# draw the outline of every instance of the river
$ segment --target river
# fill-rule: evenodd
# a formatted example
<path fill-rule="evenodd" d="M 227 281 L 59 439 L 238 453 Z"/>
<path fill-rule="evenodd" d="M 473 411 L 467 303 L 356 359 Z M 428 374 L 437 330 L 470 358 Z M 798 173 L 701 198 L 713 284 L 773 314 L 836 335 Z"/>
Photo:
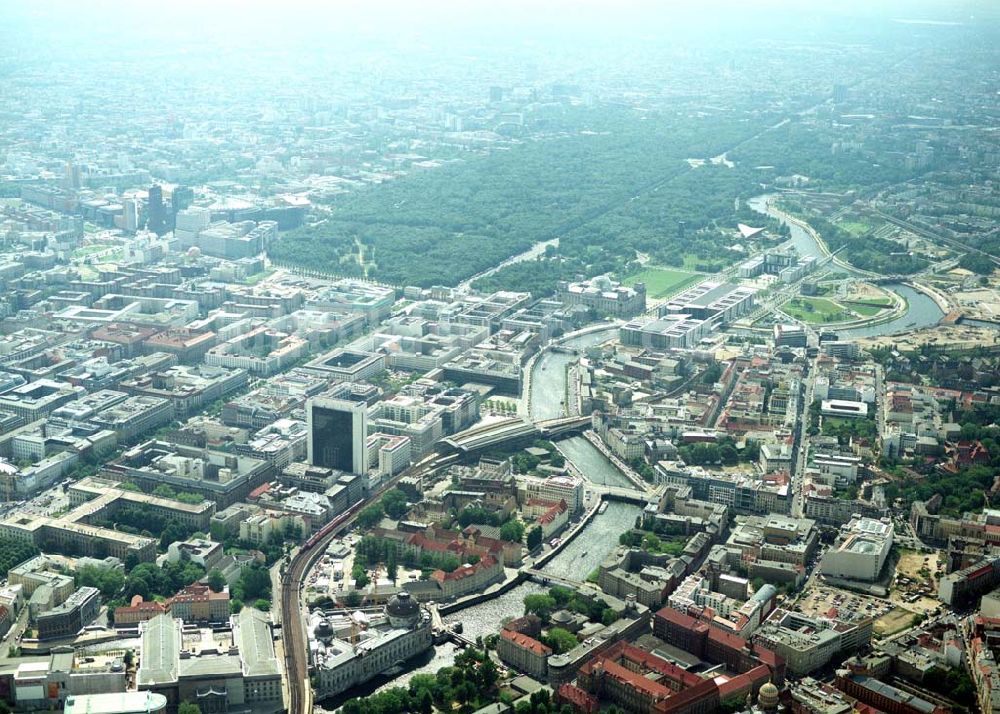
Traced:
<path fill-rule="evenodd" d="M 618 536 L 633 525 L 641 511 L 640 506 L 612 501 L 605 512 L 596 516 L 586 528 L 550 562 L 542 569 L 554 575 L 579 580 L 585 579 L 618 544 Z M 446 623 L 462 622 L 464 634 L 473 638 L 498 632 L 501 621 L 505 618 L 523 615 L 523 598 L 529 594 L 547 589 L 532 582 L 525 582 L 497 598 L 462 610 L 443 618 Z"/>
<path fill-rule="evenodd" d="M 898 295 L 907 302 L 907 310 L 903 315 L 890 321 L 870 326 L 839 330 L 834 323 L 823 328 L 835 332 L 842 338 L 858 338 L 892 334 L 936 325 L 944 314 L 935 301 L 923 293 L 903 284 L 892 283 L 880 286 Z M 812 256 L 821 261 L 826 257 L 816 241 L 810 233 L 796 223 L 786 222 L 790 230 L 790 240 L 801 256 Z M 761 195 L 748 201 L 749 207 L 758 212 L 774 216 L 768 209 L 767 200 L 771 196 Z M 846 275 L 855 274 L 853 270 L 831 262 L 826 269 L 836 274 Z"/>
<path fill-rule="evenodd" d="M 599 485 L 633 488 L 633 484 L 616 468 L 612 462 L 583 436 L 574 436 L 557 442 L 557 447 L 563 454 L 579 471 L 586 480 Z"/>
<path fill-rule="evenodd" d="M 565 403 L 567 380 L 566 368 L 580 358 L 576 355 L 560 352 L 546 351 L 534 362 L 531 377 L 531 392 L 530 415 L 534 421 L 558 418 L 566 415 Z M 570 349 L 584 349 L 610 339 L 617 334 L 617 327 L 609 327 L 605 330 L 599 330 L 567 340 L 559 344 Z"/>

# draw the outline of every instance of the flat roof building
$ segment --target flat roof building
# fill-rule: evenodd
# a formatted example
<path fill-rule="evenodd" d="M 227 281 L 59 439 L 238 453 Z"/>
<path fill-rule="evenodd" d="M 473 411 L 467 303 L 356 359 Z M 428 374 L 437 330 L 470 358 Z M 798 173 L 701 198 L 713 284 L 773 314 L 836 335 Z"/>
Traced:
<path fill-rule="evenodd" d="M 823 555 L 821 569 L 826 576 L 871 582 L 877 580 L 889 555 L 893 542 L 894 528 L 890 518 L 877 519 L 856 516 L 841 529 L 840 536 L 834 546 Z"/>
<path fill-rule="evenodd" d="M 149 692 L 121 692 L 119 693 L 89 694 L 72 695 L 67 697 L 63 710 L 64 714 L 165 714 L 167 706 L 167 699 L 162 695 Z"/>

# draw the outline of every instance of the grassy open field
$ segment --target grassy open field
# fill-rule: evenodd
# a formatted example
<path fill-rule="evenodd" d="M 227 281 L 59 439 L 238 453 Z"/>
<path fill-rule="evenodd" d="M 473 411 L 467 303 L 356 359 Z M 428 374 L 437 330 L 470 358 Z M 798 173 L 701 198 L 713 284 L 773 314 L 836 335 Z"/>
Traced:
<path fill-rule="evenodd" d="M 808 323 L 821 324 L 846 321 L 854 319 L 854 315 L 835 302 L 824 298 L 806 297 L 798 297 L 783 305 L 782 310 L 789 315 Z"/>
<path fill-rule="evenodd" d="M 862 235 L 871 230 L 871 226 L 867 223 L 859 221 L 843 221 L 838 224 L 840 228 L 854 235 Z"/>
<path fill-rule="evenodd" d="M 665 297 L 679 291 L 702 277 L 697 274 L 668 268 L 649 267 L 629 276 L 622 282 L 630 286 L 640 282 L 645 283 L 647 295 L 656 298 Z"/>
<path fill-rule="evenodd" d="M 117 247 L 113 244 L 90 244 L 90 245 L 78 247 L 73 252 L 73 258 L 81 258 L 108 250 Z"/>
<path fill-rule="evenodd" d="M 714 272 L 720 270 L 732 262 L 728 257 L 710 258 L 700 257 L 694 254 L 686 253 L 684 256 L 684 262 L 682 268 L 685 270 L 700 270 L 706 272 Z"/>

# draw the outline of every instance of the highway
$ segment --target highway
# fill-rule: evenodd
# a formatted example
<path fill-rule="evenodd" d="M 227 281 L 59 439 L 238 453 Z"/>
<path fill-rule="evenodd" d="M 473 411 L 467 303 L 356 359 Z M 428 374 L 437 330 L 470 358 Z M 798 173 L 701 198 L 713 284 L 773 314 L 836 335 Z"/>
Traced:
<path fill-rule="evenodd" d="M 353 526 L 359 512 L 367 505 L 378 500 L 384 492 L 393 487 L 404 476 L 423 476 L 457 459 L 457 454 L 442 455 L 434 453 L 388 481 L 377 491 L 348 511 L 346 518 L 309 547 L 304 547 L 295 552 L 282 577 L 281 586 L 282 639 L 284 650 L 288 694 L 287 711 L 291 714 L 312 714 L 312 691 L 308 669 L 308 645 L 303 607 L 301 601 L 303 584 L 306 576 L 313 565 L 325 552 L 327 545 L 340 533 Z"/>

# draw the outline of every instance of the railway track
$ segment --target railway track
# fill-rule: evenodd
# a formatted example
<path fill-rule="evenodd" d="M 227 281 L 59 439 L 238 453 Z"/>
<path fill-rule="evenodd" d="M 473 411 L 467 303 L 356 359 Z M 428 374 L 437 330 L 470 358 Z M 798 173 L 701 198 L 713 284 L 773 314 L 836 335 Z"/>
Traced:
<path fill-rule="evenodd" d="M 282 640 L 284 645 L 286 676 L 289 690 L 288 713 L 293 714 L 311 714 L 312 690 L 308 675 L 308 647 L 301 599 L 303 585 L 306 575 L 314 564 L 325 552 L 330 541 L 345 530 L 353 526 L 360 511 L 366 506 L 377 501 L 404 476 L 426 475 L 458 459 L 458 454 L 441 455 L 435 454 L 427 458 L 388 481 L 376 492 L 353 506 L 330 529 L 315 540 L 310 539 L 292 558 L 281 579 Z"/>

